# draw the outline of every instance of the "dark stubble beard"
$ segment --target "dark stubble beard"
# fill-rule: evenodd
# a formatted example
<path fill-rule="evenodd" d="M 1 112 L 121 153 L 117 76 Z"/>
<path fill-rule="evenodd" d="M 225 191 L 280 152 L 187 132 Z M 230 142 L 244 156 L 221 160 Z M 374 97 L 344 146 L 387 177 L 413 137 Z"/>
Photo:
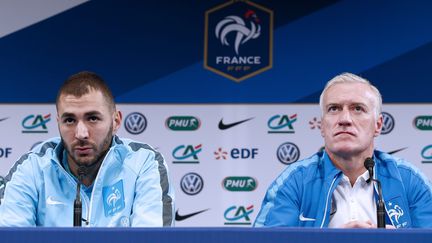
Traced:
<path fill-rule="evenodd" d="M 95 151 L 95 155 L 94 160 L 90 161 L 87 161 L 87 159 L 82 159 L 74 155 L 72 149 L 73 145 L 77 145 L 76 144 L 70 145 L 65 144 L 63 138 L 61 138 L 62 142 L 64 145 L 67 151 L 68 155 L 73 159 L 69 162 L 71 162 L 77 165 L 77 167 L 83 166 L 89 168 L 99 165 L 102 161 L 110 147 L 112 141 L 113 135 L 113 125 L 111 122 L 110 128 L 103 141 L 101 145 L 100 146 L 94 145 L 96 144 L 91 144 L 84 140 L 79 141 L 78 144 L 82 146 L 87 145 L 91 145 Z"/>

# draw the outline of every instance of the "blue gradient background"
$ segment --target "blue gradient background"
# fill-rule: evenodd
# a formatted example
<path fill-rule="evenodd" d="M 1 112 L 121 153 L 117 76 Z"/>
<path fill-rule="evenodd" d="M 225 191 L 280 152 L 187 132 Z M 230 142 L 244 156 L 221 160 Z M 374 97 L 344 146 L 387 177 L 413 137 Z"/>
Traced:
<path fill-rule="evenodd" d="M 431 101 L 430 94 L 432 87 L 428 72 L 432 61 L 432 32 L 430 26 L 432 22 L 432 2 L 428 1 L 253 1 L 274 11 L 273 68 L 255 76 L 238 83 L 203 68 L 205 11 L 227 1 L 125 1 L 108 0 L 88 2 L 0 39 L 0 70 L 1 76 L 0 103 L 54 103 L 58 88 L 69 75 L 82 70 L 91 70 L 103 76 L 112 88 L 117 102 L 130 103 L 316 103 L 324 83 L 338 73 L 349 71 L 370 79 L 381 91 L 385 103 L 423 103 Z"/>

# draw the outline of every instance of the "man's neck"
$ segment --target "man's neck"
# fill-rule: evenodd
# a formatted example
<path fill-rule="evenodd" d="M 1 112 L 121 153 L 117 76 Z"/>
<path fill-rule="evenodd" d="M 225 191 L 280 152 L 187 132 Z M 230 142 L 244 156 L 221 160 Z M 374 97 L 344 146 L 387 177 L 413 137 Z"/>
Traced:
<path fill-rule="evenodd" d="M 81 183 L 88 187 L 93 183 L 96 177 L 102 162 L 103 161 L 99 161 L 89 167 L 85 167 L 83 168 L 85 172 L 83 176 L 80 176 L 79 169 L 80 171 L 79 166 L 74 163 L 72 163 L 68 162 L 69 166 L 70 169 L 73 175 L 76 176 Z"/>
<path fill-rule="evenodd" d="M 364 162 L 366 158 L 371 156 L 364 155 L 350 156 L 339 156 L 335 154 L 328 153 L 331 160 L 334 165 L 343 172 L 343 174 L 347 176 L 349 179 L 351 186 L 353 186 L 359 176 L 363 174 L 366 170 L 364 166 Z"/>

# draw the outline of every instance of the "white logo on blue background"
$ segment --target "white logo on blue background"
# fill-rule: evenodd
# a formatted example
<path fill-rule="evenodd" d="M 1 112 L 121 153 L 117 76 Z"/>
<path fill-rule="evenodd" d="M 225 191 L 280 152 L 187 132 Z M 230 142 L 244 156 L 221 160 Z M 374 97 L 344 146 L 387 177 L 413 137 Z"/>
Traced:
<path fill-rule="evenodd" d="M 393 199 L 387 203 L 387 209 L 388 215 L 396 228 L 400 228 L 409 227 L 407 218 L 406 217 L 403 210 L 399 205 L 400 198 L 399 197 Z"/>
<path fill-rule="evenodd" d="M 105 216 L 111 216 L 122 210 L 125 206 L 124 198 L 123 181 L 123 180 L 121 180 L 116 183 L 112 185 L 104 187 L 103 187 L 102 191 L 103 195 L 104 208 Z"/>
<path fill-rule="evenodd" d="M 394 208 L 389 210 L 388 209 L 389 217 L 394 219 L 398 225 L 399 223 L 399 218 L 404 215 L 404 213 L 402 209 L 399 205 L 394 205 Z"/>
<path fill-rule="evenodd" d="M 218 22 L 216 26 L 215 33 L 217 38 L 221 40 L 222 45 L 230 46 L 230 45 L 227 39 L 227 35 L 232 32 L 236 33 L 234 48 L 237 55 L 239 55 L 239 46 L 243 44 L 252 39 L 255 39 L 259 37 L 261 32 L 261 27 L 258 23 L 257 25 L 252 21 L 250 21 L 250 28 L 247 27 L 245 21 L 240 17 L 231 15 L 226 17 L 222 20 Z M 257 18 L 255 13 L 251 10 L 247 11 L 247 16 L 251 15 Z"/>

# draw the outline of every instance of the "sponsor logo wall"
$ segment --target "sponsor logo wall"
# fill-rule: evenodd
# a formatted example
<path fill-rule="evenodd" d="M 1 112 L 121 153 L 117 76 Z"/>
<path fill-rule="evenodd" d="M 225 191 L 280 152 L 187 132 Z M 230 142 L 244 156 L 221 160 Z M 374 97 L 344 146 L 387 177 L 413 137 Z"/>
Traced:
<path fill-rule="evenodd" d="M 163 154 L 168 165 L 176 192 L 176 226 L 211 226 L 250 227 L 256 217 L 266 190 L 270 183 L 286 167 L 319 151 L 324 146 L 320 131 L 320 112 L 318 104 L 296 105 L 288 104 L 262 105 L 189 105 L 119 104 L 119 108 L 123 113 L 124 121 L 117 135 L 130 138 L 150 144 Z M 384 105 L 385 118 L 384 127 L 385 134 L 380 135 L 376 140 L 376 147 L 395 156 L 407 159 L 423 171 L 428 177 L 432 179 L 432 113 L 432 104 L 399 105 Z M 45 139 L 58 135 L 55 106 L 50 104 L 42 105 L 27 105 L 0 105 L 0 129 L 2 136 L 0 140 L 0 176 L 4 177 L 17 159 L 22 155 Z"/>

